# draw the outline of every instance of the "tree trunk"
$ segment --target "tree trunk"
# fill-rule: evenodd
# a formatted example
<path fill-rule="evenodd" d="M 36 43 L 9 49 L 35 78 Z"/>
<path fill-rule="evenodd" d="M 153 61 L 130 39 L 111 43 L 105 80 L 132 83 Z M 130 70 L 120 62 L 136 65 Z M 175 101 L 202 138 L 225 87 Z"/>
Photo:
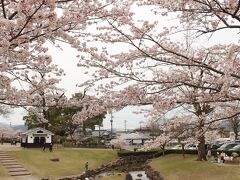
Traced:
<path fill-rule="evenodd" d="M 206 156 L 205 143 L 205 132 L 204 128 L 206 119 L 205 120 L 205 116 L 202 116 L 204 112 L 205 115 L 208 114 L 213 111 L 213 108 L 208 104 L 203 103 L 201 107 L 201 104 L 199 103 L 195 103 L 194 106 L 196 115 L 197 115 L 199 119 L 198 126 L 198 131 L 199 135 L 198 140 L 198 156 L 197 160 L 200 161 L 205 160 L 205 161 L 207 160 Z"/>
<path fill-rule="evenodd" d="M 162 151 L 162 154 L 164 157 L 165 153 L 165 146 L 163 146 L 161 147 Z"/>
<path fill-rule="evenodd" d="M 83 127 L 82 128 L 84 137 L 86 134 L 86 130 L 84 122 L 83 124 Z"/>
<path fill-rule="evenodd" d="M 49 130 L 48 129 L 48 123 L 42 123 L 42 125 L 41 125 L 43 129 Z"/>
<path fill-rule="evenodd" d="M 98 125 L 99 127 L 99 140 L 101 135 L 100 134 L 100 125 Z"/>
<path fill-rule="evenodd" d="M 198 156 L 197 160 L 199 161 L 206 160 L 204 161 L 208 160 L 206 158 L 205 143 L 205 139 L 204 135 L 201 135 L 198 139 L 199 143 L 198 144 Z"/>
<path fill-rule="evenodd" d="M 235 133 L 235 140 L 238 140 L 238 133 Z"/>
<path fill-rule="evenodd" d="M 237 128 L 233 128 L 234 133 L 235 137 L 235 140 L 239 139 L 238 138 L 238 126 Z"/>
<path fill-rule="evenodd" d="M 182 149 L 182 154 L 183 158 L 185 158 L 185 154 L 184 145 L 185 144 L 181 143 Z"/>
<path fill-rule="evenodd" d="M 71 141 L 74 142 L 75 140 L 73 136 L 73 134 L 69 134 Z"/>

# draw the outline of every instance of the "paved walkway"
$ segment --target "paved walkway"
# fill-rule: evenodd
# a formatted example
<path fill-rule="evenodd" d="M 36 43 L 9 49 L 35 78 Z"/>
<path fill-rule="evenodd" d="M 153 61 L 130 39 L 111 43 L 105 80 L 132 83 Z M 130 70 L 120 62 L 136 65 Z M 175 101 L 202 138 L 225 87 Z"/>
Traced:
<path fill-rule="evenodd" d="M 0 163 L 8 172 L 10 176 L 9 180 L 38 180 L 37 178 L 32 176 L 30 172 L 26 169 L 17 161 L 10 156 L 9 155 L 6 151 L 1 148 L 0 149 Z"/>

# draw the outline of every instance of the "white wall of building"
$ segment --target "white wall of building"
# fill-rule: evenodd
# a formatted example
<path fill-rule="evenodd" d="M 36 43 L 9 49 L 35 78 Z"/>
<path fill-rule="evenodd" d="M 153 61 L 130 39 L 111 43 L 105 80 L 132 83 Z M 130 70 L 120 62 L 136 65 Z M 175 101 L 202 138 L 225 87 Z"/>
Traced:
<path fill-rule="evenodd" d="M 28 144 L 34 143 L 35 139 L 35 137 L 38 137 L 39 139 L 37 143 L 41 142 L 42 144 L 43 142 L 43 137 L 45 140 L 45 142 L 49 144 L 50 143 L 52 143 L 52 133 L 44 130 L 45 129 L 39 128 L 36 129 L 36 130 L 28 132 L 24 135 L 23 135 L 22 139 L 22 143 L 30 143 Z"/>
<path fill-rule="evenodd" d="M 26 143 L 26 141 L 27 137 L 23 137 L 22 139 L 22 143 Z"/>
<path fill-rule="evenodd" d="M 52 136 L 51 135 L 47 135 L 45 139 L 46 139 L 46 143 L 51 143 L 52 141 Z"/>
<path fill-rule="evenodd" d="M 34 141 L 33 135 L 31 133 L 30 135 L 29 133 L 27 142 L 29 143 L 33 143 Z"/>

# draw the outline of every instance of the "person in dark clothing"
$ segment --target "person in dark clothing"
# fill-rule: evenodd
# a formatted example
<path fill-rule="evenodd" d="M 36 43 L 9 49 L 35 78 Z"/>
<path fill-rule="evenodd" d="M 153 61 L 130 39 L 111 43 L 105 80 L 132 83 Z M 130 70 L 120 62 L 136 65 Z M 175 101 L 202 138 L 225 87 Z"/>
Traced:
<path fill-rule="evenodd" d="M 49 146 L 49 151 L 52 152 L 53 150 L 53 144 L 51 142 Z"/>
<path fill-rule="evenodd" d="M 46 147 L 46 143 L 44 141 L 43 145 L 43 149 L 41 150 L 45 151 Z"/>

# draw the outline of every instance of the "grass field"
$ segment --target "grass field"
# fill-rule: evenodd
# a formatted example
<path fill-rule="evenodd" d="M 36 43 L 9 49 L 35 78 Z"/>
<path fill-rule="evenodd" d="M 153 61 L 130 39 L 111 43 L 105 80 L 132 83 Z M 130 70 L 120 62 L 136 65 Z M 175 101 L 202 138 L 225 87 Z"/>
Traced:
<path fill-rule="evenodd" d="M 240 178 L 240 166 L 235 165 L 231 165 L 219 164 L 207 162 L 200 162 L 195 160 L 196 156 L 192 155 L 188 155 L 183 159 L 181 155 L 166 155 L 168 156 L 158 158 L 153 160 L 150 164 L 155 170 L 159 171 L 164 178 L 166 180 L 239 180 Z"/>
<path fill-rule="evenodd" d="M 84 165 L 87 160 L 89 163 L 89 169 L 95 168 L 102 164 L 109 162 L 117 157 L 116 151 L 109 150 L 91 149 L 67 149 L 57 150 L 53 152 L 48 151 L 44 152 L 40 149 L 25 149 L 18 151 L 10 151 L 8 152 L 11 156 L 16 158 L 20 162 L 28 169 L 31 171 L 34 176 L 41 178 L 45 178 L 56 179 L 60 177 L 67 176 L 76 175 L 81 174 L 84 170 Z M 61 160 L 58 162 L 52 162 L 50 159 L 52 158 L 58 158 Z M 0 171 L 1 174 L 1 168 Z"/>
<path fill-rule="evenodd" d="M 117 158 L 117 154 L 116 151 L 101 149 L 75 149 L 67 148 L 56 150 L 55 149 L 53 153 L 48 151 L 44 152 L 40 149 L 20 149 L 16 150 L 11 150 L 7 152 L 12 156 L 16 158 L 16 160 L 23 164 L 26 168 L 32 172 L 32 175 L 41 178 L 49 178 L 52 180 L 65 176 L 69 176 L 81 174 L 84 170 L 84 165 L 87 160 L 89 163 L 89 169 L 95 168 L 102 164 L 104 164 Z M 195 155 L 188 155 L 183 159 L 181 155 L 168 155 L 166 156 L 155 159 L 154 158 L 150 164 L 155 170 L 159 171 L 166 180 L 240 180 L 240 166 L 232 165 L 219 164 L 207 162 L 201 162 L 195 161 L 196 157 Z M 0 165 L 0 170 L 1 180 L 13 180 L 8 174 L 4 167 Z M 122 180 L 125 178 L 125 174 L 121 176 L 116 174 L 116 175 L 102 177 L 101 180 Z M 52 162 L 50 159 L 52 158 L 58 158 L 61 160 L 58 162 Z"/>

